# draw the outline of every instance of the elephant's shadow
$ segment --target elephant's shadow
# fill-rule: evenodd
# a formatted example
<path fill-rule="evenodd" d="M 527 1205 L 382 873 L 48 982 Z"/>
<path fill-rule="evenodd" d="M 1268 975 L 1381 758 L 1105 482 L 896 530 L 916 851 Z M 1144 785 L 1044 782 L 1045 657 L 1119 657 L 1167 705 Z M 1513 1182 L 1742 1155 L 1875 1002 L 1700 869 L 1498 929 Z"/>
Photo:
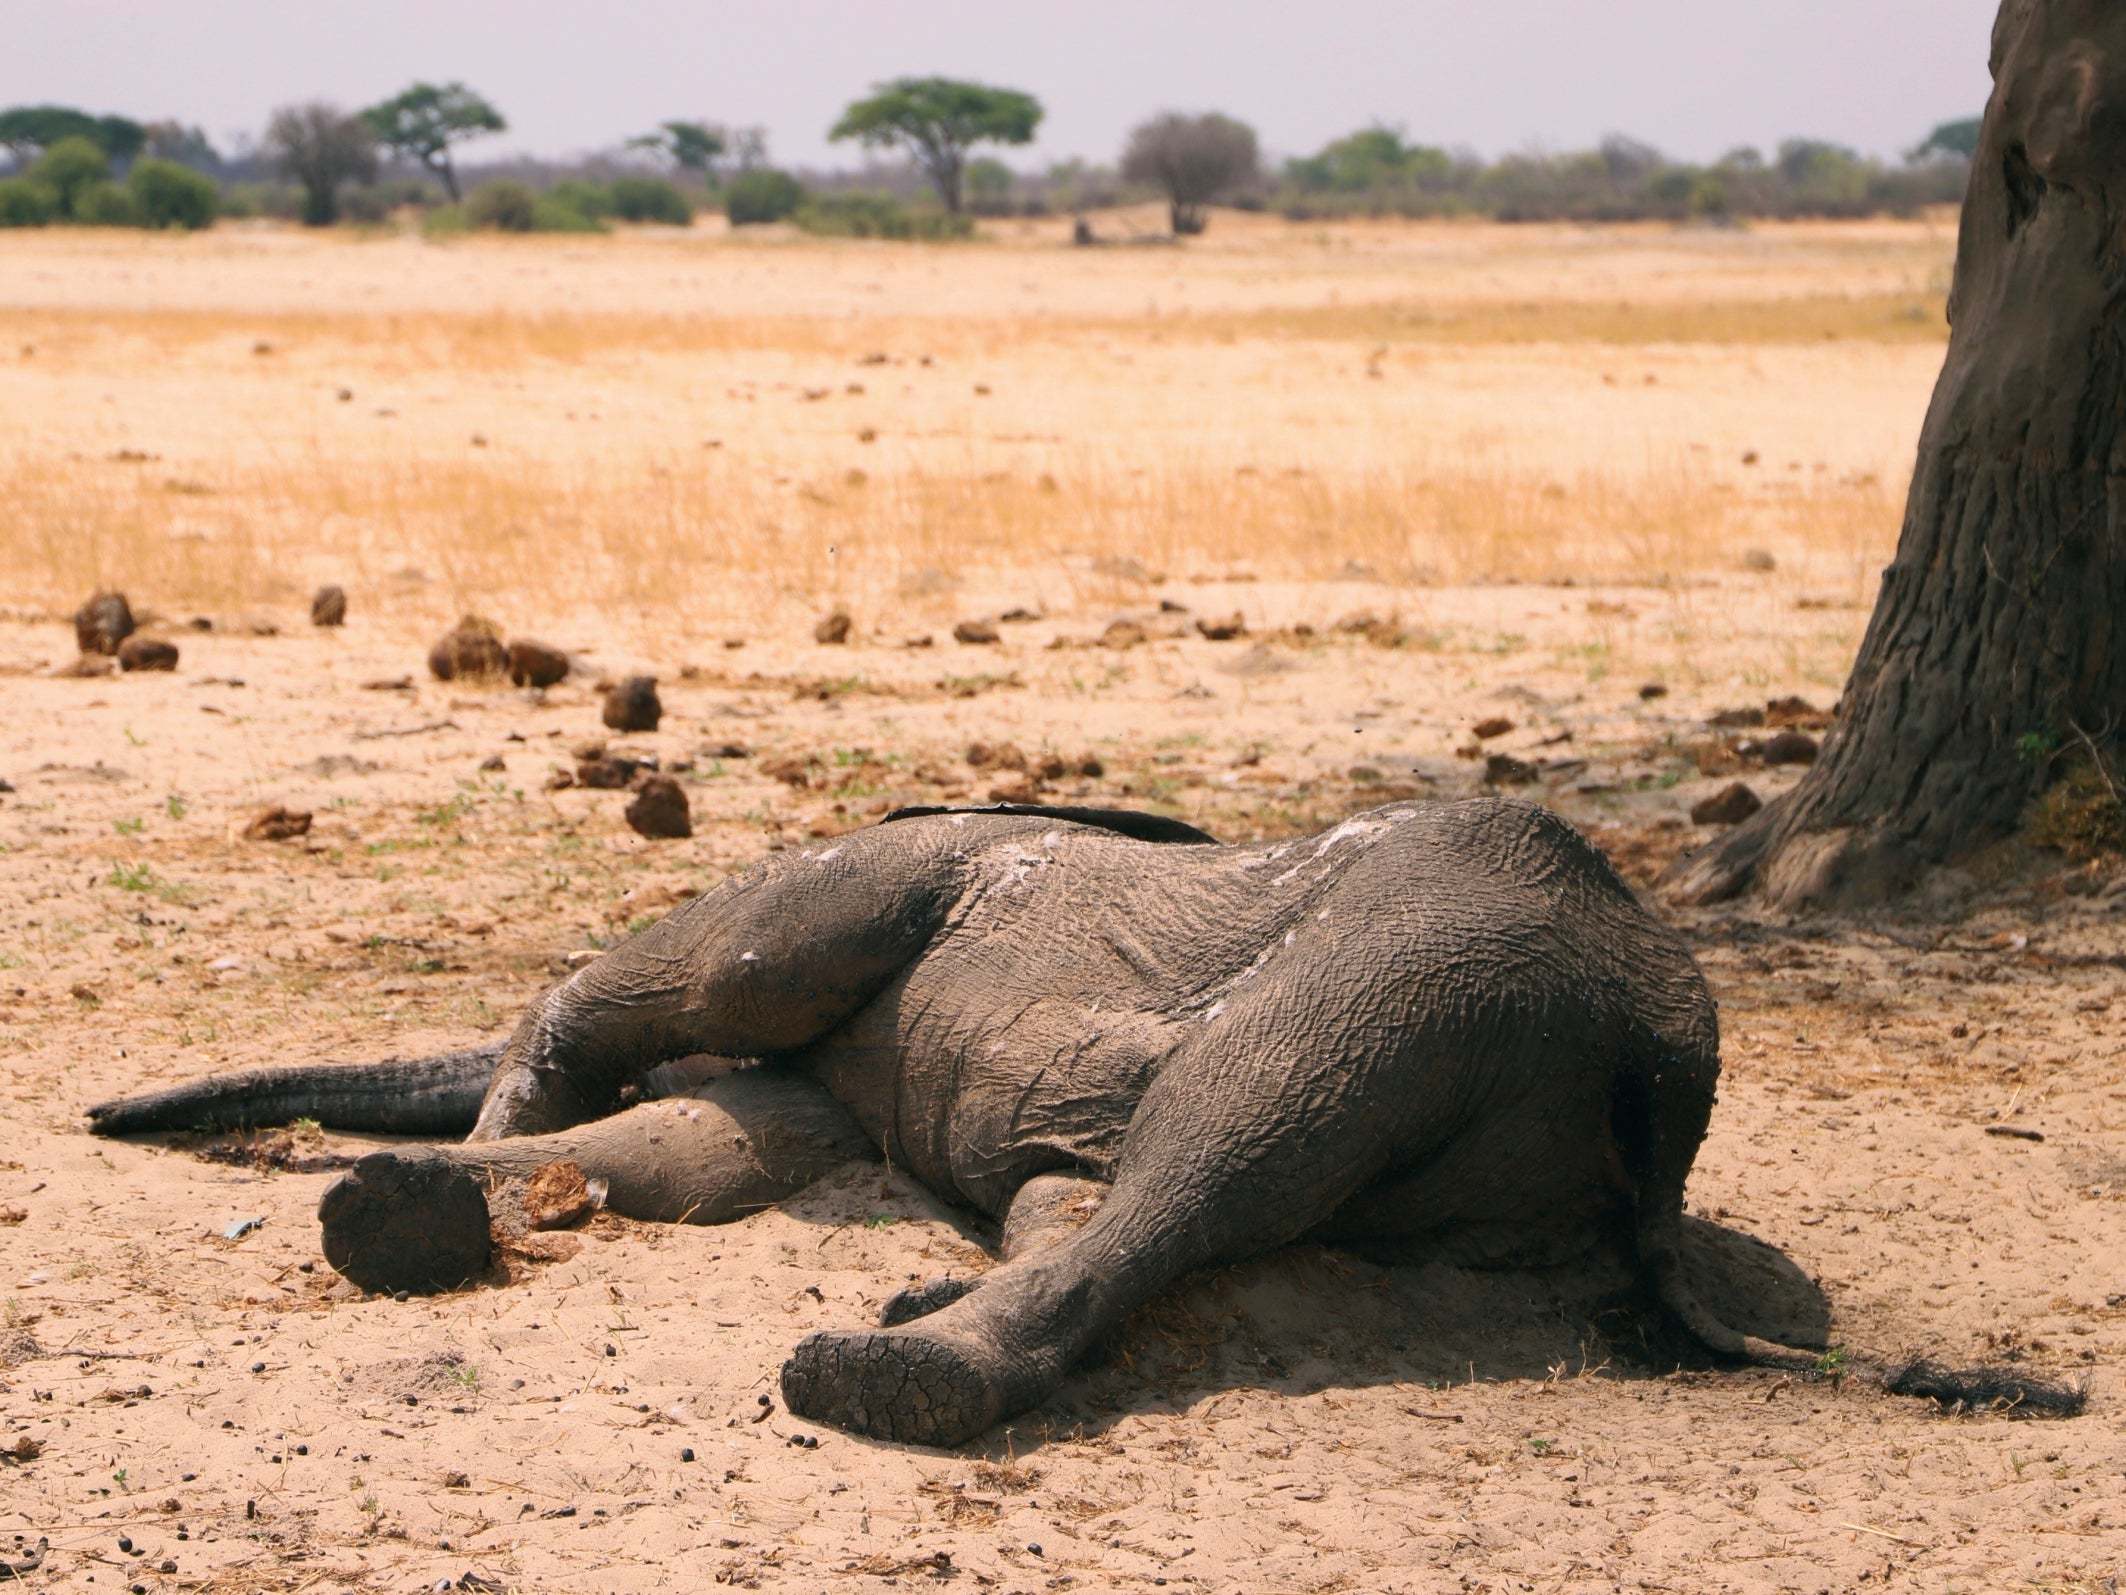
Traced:
<path fill-rule="evenodd" d="M 1405 1384 L 1446 1394 L 1454 1385 L 1577 1376 L 1648 1379 L 1721 1364 L 1640 1288 L 1620 1254 L 1542 1269 L 1474 1269 L 1437 1261 L 1385 1263 L 1324 1246 L 1305 1244 L 1189 1279 L 1136 1315 L 1098 1365 L 1084 1370 L 1038 1411 L 1032 1429 L 1095 1431 L 1125 1415 L 1185 1411 L 1222 1390 L 1254 1388 L 1296 1396 L 1367 1385 Z M 1830 1306 L 1817 1285 L 1779 1249 L 1731 1228 L 1686 1218 L 1682 1242 L 1688 1276 L 1714 1314 L 1743 1332 L 1803 1348 L 1826 1345 Z"/>
<path fill-rule="evenodd" d="M 1384 1260 L 1321 1244 L 1303 1243 L 1184 1280 L 1140 1311 L 1046 1403 L 1012 1421 L 1013 1443 L 1019 1452 L 1049 1436 L 1096 1433 L 1124 1416 L 1184 1412 L 1223 1390 L 1259 1389 L 1295 1396 L 1368 1385 L 1407 1384 L 1425 1394 L 1467 1383 L 1542 1380 L 1597 1371 L 1607 1378 L 1650 1379 L 1721 1363 L 1669 1317 L 1637 1282 L 1619 1247 L 1564 1266 L 1483 1270 L 1420 1257 Z M 1742 1332 L 1802 1348 L 1826 1345 L 1830 1306 L 1817 1285 L 1786 1255 L 1763 1240 L 1703 1219 L 1685 1218 L 1680 1240 L 1686 1272 L 1700 1298 L 1718 1318 Z M 978 1222 L 902 1177 L 888 1177 L 909 1214 L 954 1227 L 971 1243 L 990 1240 Z M 849 1223 L 853 1188 L 831 1180 L 783 1206 L 804 1222 Z"/>

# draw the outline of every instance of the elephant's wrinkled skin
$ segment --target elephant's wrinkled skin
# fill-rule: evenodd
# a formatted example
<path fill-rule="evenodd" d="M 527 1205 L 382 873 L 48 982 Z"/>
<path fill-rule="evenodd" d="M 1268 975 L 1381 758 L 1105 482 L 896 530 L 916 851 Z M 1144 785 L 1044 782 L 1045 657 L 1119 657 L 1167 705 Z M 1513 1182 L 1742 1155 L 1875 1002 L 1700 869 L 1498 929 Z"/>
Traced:
<path fill-rule="evenodd" d="M 924 813 L 764 860 L 547 992 L 502 1049 L 367 1071 L 282 1071 L 92 1109 L 105 1132 L 289 1114 L 392 1128 L 398 1100 L 424 1129 L 467 1113 L 472 1073 L 495 1064 L 467 1144 L 366 1158 L 321 1204 L 328 1258 L 377 1289 L 455 1284 L 484 1254 L 484 1206 L 465 1202 L 475 1172 L 529 1169 L 566 1155 L 610 1182 L 612 1206 L 636 1217 L 716 1223 L 792 1193 L 851 1156 L 885 1156 L 940 1195 L 1003 1221 L 1003 1261 L 971 1283 L 939 1281 L 894 1299 L 883 1327 L 812 1334 L 785 1363 L 782 1388 L 795 1413 L 890 1438 L 951 1444 L 1043 1399 L 1094 1341 L 1183 1272 L 1311 1236 L 1421 1242 L 1464 1262 L 1556 1260 L 1620 1235 L 1665 1303 L 1702 1339 L 1731 1354 L 1799 1357 L 1733 1333 L 1694 1301 L 1676 1263 L 1683 1188 L 1715 1098 L 1716 1010 L 1692 958 L 1568 824 L 1526 802 L 1488 800 L 1381 807 L 1306 840 L 1248 847 L 1117 834 L 1165 822 L 1112 815 L 1093 825 L 1037 811 Z M 652 1067 L 705 1054 L 760 1061 L 680 1077 L 681 1094 L 616 1112 Z"/>

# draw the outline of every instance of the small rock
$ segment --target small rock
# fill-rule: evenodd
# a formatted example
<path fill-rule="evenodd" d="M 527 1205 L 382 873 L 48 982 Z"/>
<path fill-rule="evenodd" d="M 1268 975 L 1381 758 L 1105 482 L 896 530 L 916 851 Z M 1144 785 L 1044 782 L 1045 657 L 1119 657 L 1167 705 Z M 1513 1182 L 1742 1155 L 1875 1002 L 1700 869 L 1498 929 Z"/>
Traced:
<path fill-rule="evenodd" d="M 1763 744 L 1761 755 L 1766 765 L 1814 764 L 1820 750 L 1817 740 L 1805 732 L 1789 728 L 1777 732 Z"/>
<path fill-rule="evenodd" d="M 1666 697 L 1670 691 L 1665 684 L 1658 682 L 1650 682 L 1639 686 L 1638 695 L 1642 701 L 1652 701 Z"/>
<path fill-rule="evenodd" d="M 1692 823 L 1700 825 L 1733 825 L 1748 819 L 1762 807 L 1762 801 L 1748 785 L 1735 781 L 1716 794 L 1696 802 L 1689 813 Z"/>
<path fill-rule="evenodd" d="M 651 767 L 649 761 L 632 755 L 600 751 L 580 758 L 570 784 L 601 790 L 622 790 L 631 786 L 638 774 Z"/>
<path fill-rule="evenodd" d="M 516 638 L 508 644 L 508 669 L 512 684 L 543 689 L 555 685 L 567 677 L 571 668 L 569 657 L 560 650 L 529 638 Z"/>
<path fill-rule="evenodd" d="M 313 823 L 313 815 L 310 811 L 292 810 L 276 804 L 256 814 L 247 824 L 243 833 L 246 840 L 257 841 L 284 841 L 307 835 Z"/>
<path fill-rule="evenodd" d="M 1484 776 L 1485 783 L 1492 785 L 1519 786 L 1535 783 L 1540 773 L 1536 765 L 1507 754 L 1495 753 L 1487 757 Z"/>
<path fill-rule="evenodd" d="M 965 758 L 970 767 L 977 770 L 990 769 L 1023 771 L 1027 769 L 1028 761 L 1023 751 L 1010 743 L 991 744 L 976 742 L 967 747 Z"/>
<path fill-rule="evenodd" d="M 692 833 L 688 800 L 678 782 L 668 775 L 652 775 L 643 780 L 625 811 L 626 822 L 640 834 L 653 839 L 674 839 L 690 837 Z"/>
<path fill-rule="evenodd" d="M 602 710 L 602 722 L 613 729 L 630 732 L 652 732 L 657 729 L 663 712 L 655 679 L 647 676 L 630 676 L 607 690 Z"/>
<path fill-rule="evenodd" d="M 77 644 L 82 654 L 116 655 L 121 644 L 137 629 L 135 619 L 123 593 L 100 591 L 83 604 L 74 616 Z"/>
<path fill-rule="evenodd" d="M 1807 730 L 1823 730 L 1829 727 L 1834 717 L 1834 711 L 1821 710 L 1798 695 L 1767 701 L 1762 723 L 1776 728 L 1789 727 Z"/>
<path fill-rule="evenodd" d="M 1223 619 L 1201 618 L 1196 621 L 1196 629 L 1204 638 L 1214 641 L 1232 640 L 1244 635 L 1247 629 L 1243 614 L 1237 611 Z"/>
<path fill-rule="evenodd" d="M 120 668 L 124 671 L 174 671 L 179 661 L 179 651 L 174 644 L 164 639 L 145 636 L 136 632 L 119 645 L 117 653 Z"/>
<path fill-rule="evenodd" d="M 1769 573 L 1777 569 L 1777 562 L 1774 555 L 1769 551 L 1761 548 L 1751 548 L 1744 551 L 1741 562 L 1744 569 L 1756 573 Z"/>
<path fill-rule="evenodd" d="M 1479 721 L 1472 729 L 1475 736 L 1481 740 L 1487 740 L 1513 732 L 1516 724 L 1509 719 L 1495 716 Z"/>
<path fill-rule="evenodd" d="M 837 610 L 821 620 L 814 629 L 815 642 L 824 645 L 841 645 L 846 643 L 853 628 L 853 620 L 846 611 Z"/>
<path fill-rule="evenodd" d="M 428 658 L 429 669 L 438 680 L 499 676 L 508 668 L 508 656 L 499 631 L 492 622 L 475 615 L 465 615 L 453 630 L 447 633 L 432 646 Z"/>
<path fill-rule="evenodd" d="M 327 585 L 318 589 L 313 598 L 310 613 L 313 626 L 325 628 L 342 626 L 346 616 L 347 598 L 343 588 L 337 585 Z"/>
<path fill-rule="evenodd" d="M 1142 645 L 1147 641 L 1147 635 L 1142 625 L 1128 619 L 1117 619 L 1106 627 L 1099 640 L 1100 646 L 1111 649 L 1123 650 Z"/>
<path fill-rule="evenodd" d="M 992 645 L 1000 642 L 1000 634 L 996 625 L 986 620 L 963 620 L 955 625 L 953 635 L 957 642 L 968 645 Z"/>
<path fill-rule="evenodd" d="M 1713 727 L 1731 729 L 1760 727 L 1765 723 L 1765 711 L 1752 707 L 1740 707 L 1720 710 L 1711 717 L 1709 722 Z"/>
<path fill-rule="evenodd" d="M 501 754 L 494 754 L 483 760 L 478 768 L 481 773 L 492 773 L 505 772 L 507 768 L 506 760 Z"/>
<path fill-rule="evenodd" d="M 1001 623 L 1027 623 L 1036 621 L 1042 618 L 1039 612 L 1022 606 L 1015 606 L 1004 611 L 998 618 Z"/>

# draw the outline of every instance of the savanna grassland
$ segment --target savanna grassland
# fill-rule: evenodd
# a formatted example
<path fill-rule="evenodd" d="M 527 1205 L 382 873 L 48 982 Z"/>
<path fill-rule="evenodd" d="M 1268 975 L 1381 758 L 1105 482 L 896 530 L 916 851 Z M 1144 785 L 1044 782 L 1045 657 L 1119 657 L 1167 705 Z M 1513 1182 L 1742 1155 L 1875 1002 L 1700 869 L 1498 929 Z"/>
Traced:
<path fill-rule="evenodd" d="M 353 1136 L 108 1144 L 79 1133 L 86 1103 L 216 1068 L 405 1052 L 491 1035 L 547 982 L 767 850 L 866 823 L 900 802 L 1029 797 L 1158 808 L 1235 838 L 1292 834 L 1389 798 L 1518 791 L 1583 824 L 1639 886 L 1708 830 L 1689 811 L 1738 780 L 1770 799 L 1802 766 L 1765 760 L 1774 730 L 1821 736 L 1868 615 L 1941 351 L 1954 219 L 1715 230 L 1286 223 L 1222 213 L 1200 241 L 1070 249 L 1063 224 L 1008 224 L 967 245 L 858 244 L 695 231 L 453 242 L 226 227 L 187 239 L 59 229 L 0 242 L 0 1227 L 0 1558 L 51 1543 L 27 1587 L 235 1591 L 474 1589 L 1046 1589 L 2096 1592 L 2126 1561 L 2116 1364 L 2126 1352 L 2126 1006 L 2116 994 L 2126 895 L 2108 861 L 2059 856 L 1963 916 L 1790 926 L 1741 910 L 1681 915 L 1723 1004 L 1728 1082 L 1691 1191 L 1695 1213 L 1777 1247 L 1786 1312 L 1842 1347 L 2013 1362 L 2090 1382 L 2091 1415 L 2057 1424 L 1941 1414 L 1845 1381 L 1685 1368 L 1542 1275 L 1485 1275 L 1301 1250 L 1194 1281 L 1052 1403 L 960 1455 L 812 1433 L 771 1401 L 781 1356 L 809 1328 L 860 1321 L 911 1275 L 982 1266 L 978 1231 L 893 1172 L 860 1165 L 796 1202 L 722 1229 L 661 1230 L 604 1216 L 527 1250 L 478 1290 L 407 1303 L 361 1297 L 319 1262 L 313 1206 Z M 577 669 L 547 691 L 428 677 L 427 644 L 465 612 L 568 651 Z M 573 775 L 589 742 L 657 760 L 689 797 L 692 839 L 649 842 Z M 119 587 L 181 654 L 171 673 L 79 674 L 70 615 L 98 587 Z M 664 722 L 628 736 L 600 724 L 598 681 L 655 674 Z M 273 804 L 312 816 L 292 840 L 244 835 Z M 312 629 L 310 593 L 344 586 L 347 625 Z"/>

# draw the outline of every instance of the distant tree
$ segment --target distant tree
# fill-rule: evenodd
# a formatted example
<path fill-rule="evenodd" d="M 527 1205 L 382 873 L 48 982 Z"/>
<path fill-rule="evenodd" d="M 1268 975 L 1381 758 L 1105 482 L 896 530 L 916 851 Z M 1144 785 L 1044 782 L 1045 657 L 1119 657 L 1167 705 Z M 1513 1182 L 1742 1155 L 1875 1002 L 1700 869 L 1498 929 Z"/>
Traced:
<path fill-rule="evenodd" d="M 706 180 L 712 172 L 715 160 L 726 152 L 727 139 L 723 130 L 701 122 L 675 120 L 663 122 L 654 132 L 629 139 L 629 147 L 657 153 L 679 170 L 690 172 Z"/>
<path fill-rule="evenodd" d="M 438 86 L 418 81 L 398 95 L 363 112 L 378 143 L 430 170 L 441 182 L 453 203 L 461 197 L 451 153 L 453 146 L 479 136 L 507 130 L 506 120 L 489 101 L 459 81 Z"/>
<path fill-rule="evenodd" d="M 172 120 L 165 120 L 146 124 L 144 152 L 153 158 L 170 161 L 202 171 L 217 172 L 223 167 L 220 154 L 202 129 Z"/>
<path fill-rule="evenodd" d="M 277 109 L 269 123 L 265 142 L 282 174 L 302 187 L 305 196 L 302 217 L 305 226 L 328 226 L 339 219 L 339 191 L 346 183 L 374 181 L 377 171 L 376 136 L 370 121 L 323 102 L 314 102 Z"/>
<path fill-rule="evenodd" d="M 749 172 L 766 166 L 768 159 L 768 136 L 766 128 L 759 126 L 725 129 L 730 155 L 737 171 Z"/>
<path fill-rule="evenodd" d="M 1939 157 L 1970 159 L 1975 155 L 1982 126 L 1982 118 L 1968 118 L 1938 124 L 1923 141 L 1907 153 L 1907 159 L 1916 162 Z"/>
<path fill-rule="evenodd" d="M 1171 228 L 1176 235 L 1199 234 L 1205 226 L 1204 206 L 1255 180 L 1259 173 L 1259 151 L 1256 135 L 1248 125 L 1216 113 L 1193 116 L 1169 112 L 1144 123 L 1132 132 L 1120 165 L 1124 179 L 1157 187 L 1168 197 Z"/>
<path fill-rule="evenodd" d="M 29 169 L 28 176 L 52 194 L 57 215 L 62 219 L 78 216 L 82 200 L 92 190 L 109 180 L 110 162 L 106 152 L 92 139 L 83 135 L 72 135 L 55 141 Z"/>
<path fill-rule="evenodd" d="M 1667 158 L 1655 147 L 1626 135 L 1609 134 L 1601 141 L 1598 150 L 1611 180 L 1618 188 L 1628 190 L 1642 185 L 1668 165 Z"/>
<path fill-rule="evenodd" d="M 1331 142 L 1315 155 L 1287 162 L 1286 175 L 1298 188 L 1345 193 L 1367 193 L 1407 187 L 1425 187 L 1444 182 L 1453 173 L 1453 160 L 1441 149 L 1407 143 L 1399 129 L 1376 124 Z"/>
<path fill-rule="evenodd" d="M 612 215 L 626 222 L 652 222 L 684 227 L 692 224 L 693 210 L 686 196 L 670 182 L 660 177 L 641 175 L 624 175 L 613 180 L 607 191 L 607 207 Z"/>
<path fill-rule="evenodd" d="M 1011 168 L 1001 161 L 991 158 L 978 158 L 969 163 L 965 171 L 964 184 L 968 200 L 978 212 L 994 213 L 1007 209 L 1016 177 Z"/>
<path fill-rule="evenodd" d="M 876 86 L 873 96 L 852 103 L 830 131 L 830 140 L 856 139 L 866 148 L 892 147 L 906 150 L 936 189 L 947 211 L 956 214 L 961 210 L 963 178 L 968 148 L 979 143 L 1022 145 L 1031 142 L 1044 113 L 1038 101 L 1026 93 L 944 78 L 900 78 Z"/>
<path fill-rule="evenodd" d="M 1716 169 L 1738 172 L 1758 172 L 1765 169 L 1766 163 L 1761 152 L 1755 146 L 1736 146 L 1727 152 L 1715 163 Z"/>
<path fill-rule="evenodd" d="M 133 158 L 143 146 L 147 131 L 137 122 L 118 116 L 97 117 L 72 108 L 53 105 L 20 106 L 0 110 L 0 145 L 8 149 L 16 166 L 25 166 L 34 155 L 70 138 L 83 138 L 96 145 L 112 161 L 123 163 Z"/>

